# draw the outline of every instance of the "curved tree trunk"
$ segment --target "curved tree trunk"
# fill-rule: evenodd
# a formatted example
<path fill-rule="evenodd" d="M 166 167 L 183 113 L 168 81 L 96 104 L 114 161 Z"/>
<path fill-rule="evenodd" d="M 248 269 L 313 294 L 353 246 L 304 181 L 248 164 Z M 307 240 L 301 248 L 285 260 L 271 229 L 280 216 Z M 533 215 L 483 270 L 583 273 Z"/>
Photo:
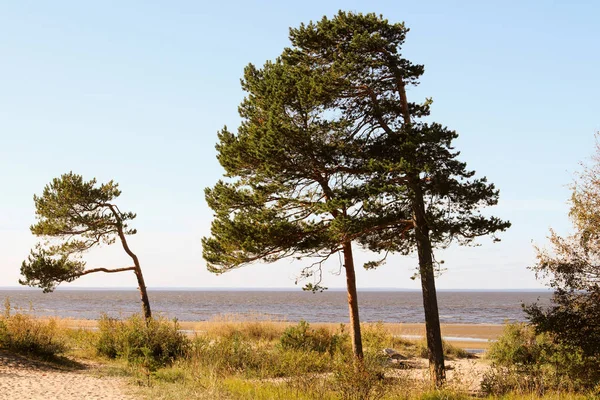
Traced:
<path fill-rule="evenodd" d="M 118 222 L 117 229 L 122 246 L 125 251 L 132 259 L 134 263 L 134 272 L 136 276 L 142 304 L 142 310 L 146 320 L 152 318 L 150 304 L 141 268 L 138 257 L 133 253 L 129 247 L 123 230 L 121 217 L 117 211 L 115 206 L 109 204 L 108 206 Z"/>
<path fill-rule="evenodd" d="M 135 267 L 134 272 L 136 276 L 138 284 L 138 288 L 142 304 L 142 310 L 146 321 L 152 317 L 151 311 L 150 304 L 145 283 L 142 272 L 138 257 L 131 251 L 129 247 L 124 234 L 121 228 L 119 227 L 118 231 L 123 247 L 127 254 L 131 257 L 134 262 Z"/>
<path fill-rule="evenodd" d="M 443 385 L 445 378 L 445 368 L 439 316 L 435 280 L 431 243 L 429 237 L 429 230 L 427 224 L 422 194 L 418 185 L 415 190 L 413 202 L 413 215 L 418 254 L 425 318 L 427 344 L 430 373 L 431 378 L 436 387 Z"/>
<path fill-rule="evenodd" d="M 348 241 L 343 244 L 344 266 L 346 273 L 347 295 L 349 310 L 350 323 L 352 331 L 352 344 L 354 356 L 359 360 L 363 360 L 363 355 L 362 340 L 360 324 L 356 284 L 356 280 L 351 241 Z"/>
<path fill-rule="evenodd" d="M 138 266 L 135 270 L 135 274 L 138 282 L 138 287 L 140 294 L 142 305 L 142 309 L 144 316 L 146 320 L 151 319 L 152 317 L 149 300 L 144 280 L 141 269 Z"/>

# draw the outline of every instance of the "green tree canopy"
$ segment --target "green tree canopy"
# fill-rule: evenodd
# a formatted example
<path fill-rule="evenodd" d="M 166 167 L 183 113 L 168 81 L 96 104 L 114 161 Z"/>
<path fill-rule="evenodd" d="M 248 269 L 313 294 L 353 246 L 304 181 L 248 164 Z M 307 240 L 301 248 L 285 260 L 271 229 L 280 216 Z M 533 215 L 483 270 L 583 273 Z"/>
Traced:
<path fill-rule="evenodd" d="M 430 363 L 433 377 L 438 384 L 444 380 L 443 354 L 435 289 L 433 248 L 446 246 L 455 241 L 467 245 L 477 237 L 505 230 L 510 226 L 509 222 L 482 214 L 480 208 L 497 204 L 499 191 L 484 178 L 474 178 L 474 172 L 467 169 L 452 146 L 457 133 L 437 123 L 424 122 L 421 118 L 429 116 L 431 100 L 427 99 L 422 103 L 409 102 L 406 87 L 417 85 L 425 67 L 413 63 L 402 56 L 401 51 L 408 29 L 401 23 L 391 23 L 377 15 L 340 12 L 335 16 L 289 30 L 292 46 L 283 53 L 284 62 L 307 70 L 325 72 L 332 77 L 327 86 L 328 102 L 324 104 L 324 115 L 339 115 L 352 132 L 352 138 L 363 144 L 359 159 L 368 161 L 358 165 L 361 178 L 367 182 L 369 196 L 362 204 L 364 212 L 382 222 L 389 221 L 359 237 L 360 243 L 375 251 L 409 253 L 416 249 L 419 257 L 419 273 L 422 284 Z M 411 223 L 394 223 L 409 219 Z M 380 264 L 376 262 L 367 266 L 376 266 Z"/>
<path fill-rule="evenodd" d="M 307 278 L 317 272 L 318 279 L 307 286 L 311 289 L 320 289 L 321 264 L 332 255 L 343 252 L 350 299 L 350 317 L 353 327 L 354 349 L 357 357 L 362 357 L 362 349 L 351 243 L 373 226 L 372 221 L 367 220 L 360 205 L 365 196 L 365 181 L 352 173 L 358 152 L 357 143 L 353 141 L 346 122 L 325 116 L 323 104 L 328 102 L 327 85 L 331 78 L 326 72 L 318 73 L 284 64 L 279 59 L 276 63 L 267 62 L 261 70 L 250 64 L 245 70 L 242 86 L 248 95 L 239 108 L 243 121 L 236 135 L 225 128 L 219 133 L 218 158 L 226 173 L 227 181 L 220 181 L 212 188 L 206 189 L 206 200 L 216 215 L 211 227 L 212 236 L 203 239 L 203 254 L 211 271 L 222 272 L 257 261 L 271 262 L 287 257 L 308 258 L 314 261 L 303 270 L 302 275 Z"/>
<path fill-rule="evenodd" d="M 144 313 L 148 319 L 151 315 L 150 306 L 138 258 L 130 249 L 126 240 L 126 235 L 134 235 L 137 231 L 128 227 L 128 222 L 136 217 L 135 213 L 121 211 L 113 201 L 122 194 L 117 184 L 112 181 L 98 185 L 95 179 L 84 181 L 82 177 L 71 172 L 54 179 L 45 187 L 41 196 L 34 195 L 37 222 L 29 228 L 33 234 L 44 239 L 31 252 L 27 260 L 22 263 L 21 270 L 24 279 L 18 282 L 25 285 L 41 287 L 46 292 L 51 292 L 62 282 L 70 282 L 84 275 L 97 272 L 113 273 L 127 271 L 133 271 L 137 277 Z M 112 245 L 118 238 L 125 251 L 132 259 L 134 265 L 122 268 L 102 268 L 86 269 L 86 263 L 82 258 L 83 253 L 102 244 Z"/>

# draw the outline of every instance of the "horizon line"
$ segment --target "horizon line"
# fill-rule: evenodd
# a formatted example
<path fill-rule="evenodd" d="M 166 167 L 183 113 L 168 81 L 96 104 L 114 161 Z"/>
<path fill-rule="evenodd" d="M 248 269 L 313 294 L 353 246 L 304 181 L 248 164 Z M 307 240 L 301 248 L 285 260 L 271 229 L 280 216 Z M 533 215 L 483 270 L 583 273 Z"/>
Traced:
<path fill-rule="evenodd" d="M 147 291 L 291 291 L 305 291 L 301 288 L 277 287 L 176 287 L 166 287 L 148 287 Z M 435 291 L 440 292 L 540 292 L 551 291 L 551 288 L 442 288 Z M 81 291 L 85 290 L 96 291 L 129 291 L 138 290 L 138 288 L 130 286 L 98 287 L 93 287 L 78 286 L 74 287 L 58 287 L 54 291 Z M 422 289 L 389 287 L 358 287 L 357 291 L 386 291 L 409 292 L 421 292 Z M 18 290 L 35 291 L 40 290 L 37 288 L 26 287 L 20 286 L 0 286 L 0 290 Z M 345 291 L 346 287 L 329 287 L 325 291 Z"/>

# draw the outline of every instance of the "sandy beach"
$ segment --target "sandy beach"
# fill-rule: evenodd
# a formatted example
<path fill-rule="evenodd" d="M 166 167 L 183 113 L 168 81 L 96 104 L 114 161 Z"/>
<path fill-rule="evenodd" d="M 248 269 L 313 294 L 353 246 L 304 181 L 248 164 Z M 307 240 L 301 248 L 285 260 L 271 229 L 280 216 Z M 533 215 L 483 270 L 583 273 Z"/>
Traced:
<path fill-rule="evenodd" d="M 128 395 L 127 385 L 124 379 L 113 377 L 99 377 L 94 375 L 99 366 L 92 364 L 81 364 L 74 368 L 61 368 L 41 362 L 34 361 L 0 349 L 0 400 L 44 400 L 49 399 L 72 400 L 122 400 L 134 400 L 132 396 Z"/>

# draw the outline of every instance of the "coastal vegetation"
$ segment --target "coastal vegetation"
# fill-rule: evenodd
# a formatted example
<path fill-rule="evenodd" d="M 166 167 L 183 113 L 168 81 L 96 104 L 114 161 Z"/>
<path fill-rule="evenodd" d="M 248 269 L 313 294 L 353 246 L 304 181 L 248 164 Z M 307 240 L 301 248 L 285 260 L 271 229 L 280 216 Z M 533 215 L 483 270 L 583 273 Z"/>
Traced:
<path fill-rule="evenodd" d="M 583 380 L 590 377 L 590 370 L 572 368 L 564 370 L 565 365 L 575 366 L 577 359 L 565 352 L 560 353 L 568 363 L 561 365 L 553 344 L 546 335 L 537 335 L 526 325 L 507 325 L 505 334 L 493 343 L 487 356 L 481 360 L 448 343 L 443 343 L 445 359 L 450 368 L 447 383 L 443 389 L 434 389 L 424 370 L 428 347 L 424 341 L 407 340 L 392 334 L 385 324 L 362 324 L 365 354 L 359 372 L 354 365 L 350 337 L 346 325 L 313 325 L 303 321 L 298 322 L 216 320 L 204 325 L 202 331 L 183 333 L 177 321 L 154 319 L 149 323 L 142 317 L 135 315 L 123 321 L 103 316 L 96 324 L 97 330 L 74 328 L 69 320 L 36 318 L 22 313 L 5 313 L 0 319 L 0 348 L 65 365 L 65 360 L 90 361 L 103 364 L 102 374 L 126 377 L 133 383 L 139 396 L 151 399 L 210 399 L 288 399 L 469 399 L 473 397 L 495 399 L 591 399 L 598 388 Z M 395 349 L 392 356 L 383 349 Z"/>
<path fill-rule="evenodd" d="M 430 119 L 431 98 L 420 103 L 408 101 L 407 90 L 417 85 L 425 68 L 401 56 L 408 29 L 403 23 L 390 23 L 381 16 L 340 11 L 336 16 L 290 29 L 291 46 L 259 68 L 251 63 L 245 69 L 241 84 L 246 96 L 238 108 L 242 122 L 235 133 L 224 127 L 218 134 L 217 157 L 225 172 L 222 179 L 204 191 L 206 200 L 214 215 L 209 236 L 202 239 L 203 256 L 210 271 L 219 274 L 258 262 L 272 263 L 289 258 L 305 261 L 298 280 L 308 280 L 305 290 L 324 291 L 323 266 L 339 257 L 339 269 L 345 273 L 349 324 L 312 324 L 306 321 L 213 321 L 202 329 L 182 329 L 180 321 L 153 317 L 139 259 L 126 240 L 137 231 L 129 226 L 137 214 L 121 211 L 115 202 L 121 193 L 116 182 L 100 184 L 71 172 L 54 179 L 34 198 L 36 223 L 29 228 L 40 241 L 21 265 L 22 283 L 51 293 L 59 285 L 93 273 L 133 272 L 136 277 L 143 313 L 120 319 L 105 314 L 85 328 L 70 326 L 67 320 L 34 317 L 31 313 L 13 311 L 8 298 L 0 320 L 0 349 L 71 368 L 84 360 L 102 365 L 103 371 L 124 376 L 137 385 L 138 394 L 153 399 L 340 399 L 344 400 L 397 399 L 592 399 L 600 396 L 600 142 L 592 165 L 586 165 L 573 183 L 570 214 L 575 233 L 564 237 L 551 230 L 549 249 L 536 245 L 537 262 L 531 268 L 554 290 L 551 305 L 523 304 L 528 323 L 508 324 L 482 357 L 442 340 L 435 281 L 443 263 L 433 253 L 454 243 L 471 246 L 477 238 L 506 231 L 511 223 L 491 215 L 483 208 L 497 205 L 500 191 L 484 177 L 476 178 L 453 147 L 458 133 Z M 417 255 L 415 279 L 420 278 L 425 322 L 425 340 L 408 340 L 381 323 L 361 323 L 353 249 L 359 247 L 374 257 L 362 266 L 366 269 L 379 268 L 390 254 Z M 90 249 L 119 242 L 132 262 L 130 266 L 87 268 L 82 256 Z"/>

